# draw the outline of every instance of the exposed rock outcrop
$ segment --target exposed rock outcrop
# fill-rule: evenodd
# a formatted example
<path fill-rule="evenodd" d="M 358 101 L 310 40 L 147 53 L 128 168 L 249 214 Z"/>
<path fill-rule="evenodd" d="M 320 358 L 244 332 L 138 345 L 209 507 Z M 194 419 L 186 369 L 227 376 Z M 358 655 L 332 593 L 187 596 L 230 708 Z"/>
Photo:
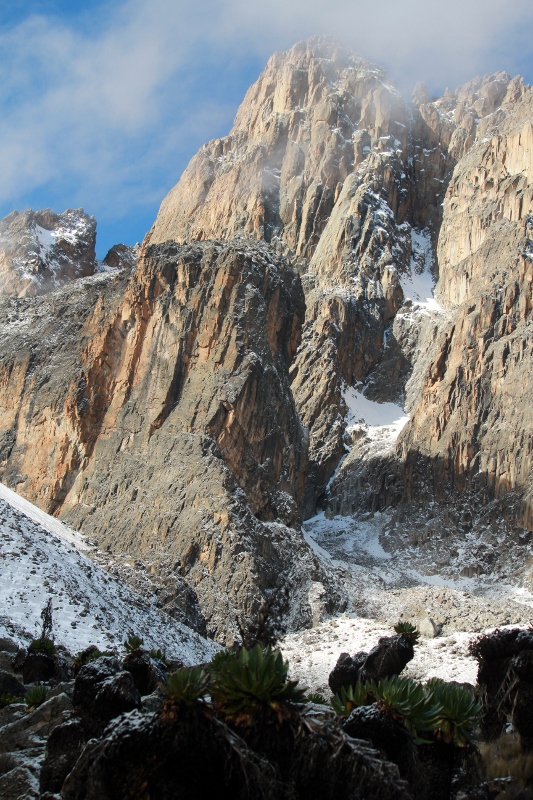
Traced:
<path fill-rule="evenodd" d="M 74 210 L 70 209 L 59 215 L 47 209 L 42 211 L 13 212 L 0 221 L 0 295 L 21 297 L 44 294 L 73 279 L 94 274 L 97 265 L 95 252 L 96 232 L 96 221 L 81 209 Z"/>
<path fill-rule="evenodd" d="M 442 202 L 455 165 L 474 158 L 486 131 L 511 112 L 515 119 L 524 86 L 503 72 L 478 78 L 432 102 L 423 86 L 414 91 L 413 104 L 408 107 L 381 69 L 351 54 L 327 38 L 314 37 L 272 57 L 263 74 L 249 90 L 229 135 L 206 145 L 191 162 L 177 186 L 169 193 L 146 240 L 150 242 L 230 237 L 243 233 L 264 239 L 294 258 L 302 275 L 307 308 L 302 344 L 291 370 L 292 388 L 299 412 L 310 433 L 310 465 L 306 482 L 305 515 L 311 514 L 345 451 L 346 406 L 343 399 L 344 388 L 371 380 L 375 400 L 390 400 L 390 370 L 381 366 L 392 361 L 397 372 L 396 393 L 405 400 L 405 385 L 421 349 L 426 355 L 436 331 L 426 329 L 415 346 L 392 347 L 398 338 L 396 319 L 405 298 L 405 279 L 425 270 L 441 274 L 433 256 L 419 253 L 419 232 L 424 230 L 428 247 L 435 248 L 442 216 Z M 448 200 L 444 204 L 445 222 L 439 244 L 439 265 L 448 236 L 452 248 L 463 247 L 461 237 L 480 237 L 488 224 L 484 217 L 469 230 L 469 208 L 463 209 L 464 234 L 456 235 Z M 436 291 L 447 308 L 456 304 L 458 297 L 443 274 Z M 507 179 L 502 190 L 516 206 L 515 180 Z M 381 367 L 385 377 L 378 388 L 372 375 Z M 403 484 L 384 503 L 404 497 Z M 384 481 L 371 479 L 373 496 Z M 501 158 L 492 169 L 503 176 Z M 411 408 L 419 398 L 411 393 Z M 495 199 L 501 190 L 496 186 L 492 191 Z M 456 177 L 447 197 L 455 192 Z"/>
<path fill-rule="evenodd" d="M 140 248 L 138 244 L 132 247 L 122 244 L 118 244 L 111 247 L 103 260 L 103 265 L 113 268 L 131 268 L 135 266 L 139 254 Z"/>
<path fill-rule="evenodd" d="M 306 431 L 299 420 L 289 387 L 288 370 L 299 342 L 304 310 L 300 280 L 282 258 L 274 257 L 266 245 L 243 242 L 232 244 L 167 245 L 147 248 L 127 287 L 125 275 L 99 277 L 99 295 L 92 278 L 79 295 L 57 294 L 46 303 L 70 302 L 54 335 L 61 342 L 68 339 L 68 355 L 59 347 L 51 351 L 38 325 L 23 325 L 25 349 L 16 335 L 2 354 L 6 396 L 20 395 L 16 408 L 5 408 L 4 479 L 97 540 L 101 548 L 125 550 L 137 556 L 148 550 L 155 560 L 174 557 L 174 572 L 195 587 L 210 633 L 228 641 L 250 630 L 274 623 L 289 607 L 289 597 L 302 590 L 302 576 L 314 574 L 298 526 L 300 520 L 307 451 Z M 42 317 L 42 301 L 9 301 L 11 314 Z M 42 447 L 43 439 L 54 444 L 53 448 Z"/>

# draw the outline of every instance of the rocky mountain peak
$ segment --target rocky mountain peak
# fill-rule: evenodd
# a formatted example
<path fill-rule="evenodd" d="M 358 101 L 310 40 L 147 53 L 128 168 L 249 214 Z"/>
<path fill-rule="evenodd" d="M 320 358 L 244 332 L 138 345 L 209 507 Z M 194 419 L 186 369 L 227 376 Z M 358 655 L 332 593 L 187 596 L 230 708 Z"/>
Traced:
<path fill-rule="evenodd" d="M 329 518 L 382 512 L 382 541 L 435 570 L 497 571 L 506 562 L 488 551 L 499 547 L 490 524 L 505 524 L 509 541 L 521 542 L 519 529 L 533 526 L 531 424 L 529 417 L 533 246 L 533 95 L 530 87 L 503 72 L 479 77 L 434 99 L 421 84 L 406 103 L 381 69 L 325 38 L 315 37 L 273 56 L 242 102 L 230 134 L 203 145 L 165 200 L 139 252 L 113 247 L 106 263 L 135 268 L 85 278 L 42 297 L 2 300 L 2 319 L 0 476 L 13 487 L 92 534 L 101 546 L 140 558 L 146 553 L 171 587 L 178 577 L 195 590 L 210 633 L 226 643 L 316 618 L 316 609 L 342 605 L 343 591 L 305 548 L 299 522 L 322 509 L 324 542 L 338 530 Z M 56 222 L 11 216 L 1 224 L 8 234 L 17 223 L 39 269 L 53 273 L 37 235 L 62 242 Z M 469 533 L 476 564 L 466 560 L 460 538 Z M 38 292 L 30 278 L 16 293 Z"/>
<path fill-rule="evenodd" d="M 387 80 L 384 70 L 351 53 L 328 38 L 316 37 L 296 45 L 287 52 L 273 55 L 257 82 L 248 90 L 229 135 L 206 144 L 191 162 L 179 183 L 164 200 L 149 239 L 153 243 L 173 239 L 177 241 L 218 237 L 229 238 L 240 233 L 271 241 L 281 240 L 292 253 L 310 258 L 345 179 L 366 155 L 372 142 L 377 145 L 381 138 L 391 136 L 405 142 L 405 107 L 398 92 Z"/>
<path fill-rule="evenodd" d="M 81 209 L 68 209 L 60 215 L 47 208 L 39 211 L 26 210 L 22 212 L 14 211 L 0 221 L 0 294 L 20 297 L 44 294 L 72 279 L 94 274 L 96 267 L 95 245 L 96 239 L 96 221 Z"/>

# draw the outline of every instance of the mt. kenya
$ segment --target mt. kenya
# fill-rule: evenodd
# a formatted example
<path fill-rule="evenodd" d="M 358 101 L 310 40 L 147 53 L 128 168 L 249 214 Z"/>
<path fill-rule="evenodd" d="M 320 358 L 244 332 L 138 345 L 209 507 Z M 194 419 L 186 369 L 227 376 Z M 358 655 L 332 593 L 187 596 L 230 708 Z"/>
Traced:
<path fill-rule="evenodd" d="M 94 254 L 96 222 L 82 211 L 13 213 L 0 222 L 0 481 L 95 543 L 92 558 L 124 564 L 123 578 L 155 596 L 164 610 L 223 644 L 269 639 L 315 625 L 324 632 L 326 618 L 344 613 L 388 622 L 402 613 L 421 621 L 428 616 L 448 634 L 529 619 L 533 514 L 532 390 L 533 172 L 533 89 L 503 72 L 486 75 L 433 99 L 421 84 L 405 102 L 383 70 L 320 36 L 273 56 L 244 99 L 229 135 L 203 145 L 165 200 L 140 249 L 116 246 L 99 265 Z"/>

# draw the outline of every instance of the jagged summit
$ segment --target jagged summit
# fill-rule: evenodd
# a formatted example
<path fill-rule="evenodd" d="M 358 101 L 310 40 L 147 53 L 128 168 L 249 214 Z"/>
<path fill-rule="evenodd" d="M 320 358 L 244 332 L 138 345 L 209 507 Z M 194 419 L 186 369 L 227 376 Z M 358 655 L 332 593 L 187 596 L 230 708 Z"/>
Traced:
<path fill-rule="evenodd" d="M 171 239 L 182 241 L 187 239 L 230 238 L 238 232 L 269 240 L 280 236 L 296 254 L 310 255 L 321 231 L 321 221 L 332 205 L 336 189 L 362 158 L 366 142 L 351 140 L 356 129 L 367 129 L 375 139 L 388 135 L 405 139 L 405 113 L 399 93 L 388 81 L 384 70 L 351 53 L 329 38 L 315 37 L 297 44 L 287 52 L 273 55 L 260 77 L 249 89 L 238 111 L 230 134 L 205 145 L 191 162 L 179 183 L 165 199 L 149 237 L 151 244 Z"/>
<path fill-rule="evenodd" d="M 43 294 L 73 279 L 94 274 L 97 265 L 95 252 L 96 232 L 96 221 L 81 209 L 68 209 L 59 215 L 49 209 L 34 212 L 30 209 L 22 212 L 14 211 L 0 221 L 0 294 L 22 297 Z"/>

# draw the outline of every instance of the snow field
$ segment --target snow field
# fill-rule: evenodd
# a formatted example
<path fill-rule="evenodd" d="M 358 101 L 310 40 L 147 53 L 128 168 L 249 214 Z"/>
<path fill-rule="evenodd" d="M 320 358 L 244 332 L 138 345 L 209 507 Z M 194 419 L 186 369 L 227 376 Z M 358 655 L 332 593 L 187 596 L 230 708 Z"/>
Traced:
<path fill-rule="evenodd" d="M 327 699 L 331 694 L 328 684 L 328 677 L 342 651 L 352 655 L 360 651 L 368 651 L 377 644 L 380 637 L 394 635 L 393 629 L 374 620 L 363 618 L 351 618 L 343 616 L 321 623 L 315 628 L 286 635 L 280 642 L 280 649 L 290 665 L 290 677 L 297 680 L 314 691 L 321 691 Z M 477 663 L 467 652 L 468 644 L 477 634 L 458 632 L 452 635 L 429 639 L 421 638 L 415 648 L 415 657 L 401 674 L 424 682 L 433 676 L 449 681 L 476 683 Z"/>

